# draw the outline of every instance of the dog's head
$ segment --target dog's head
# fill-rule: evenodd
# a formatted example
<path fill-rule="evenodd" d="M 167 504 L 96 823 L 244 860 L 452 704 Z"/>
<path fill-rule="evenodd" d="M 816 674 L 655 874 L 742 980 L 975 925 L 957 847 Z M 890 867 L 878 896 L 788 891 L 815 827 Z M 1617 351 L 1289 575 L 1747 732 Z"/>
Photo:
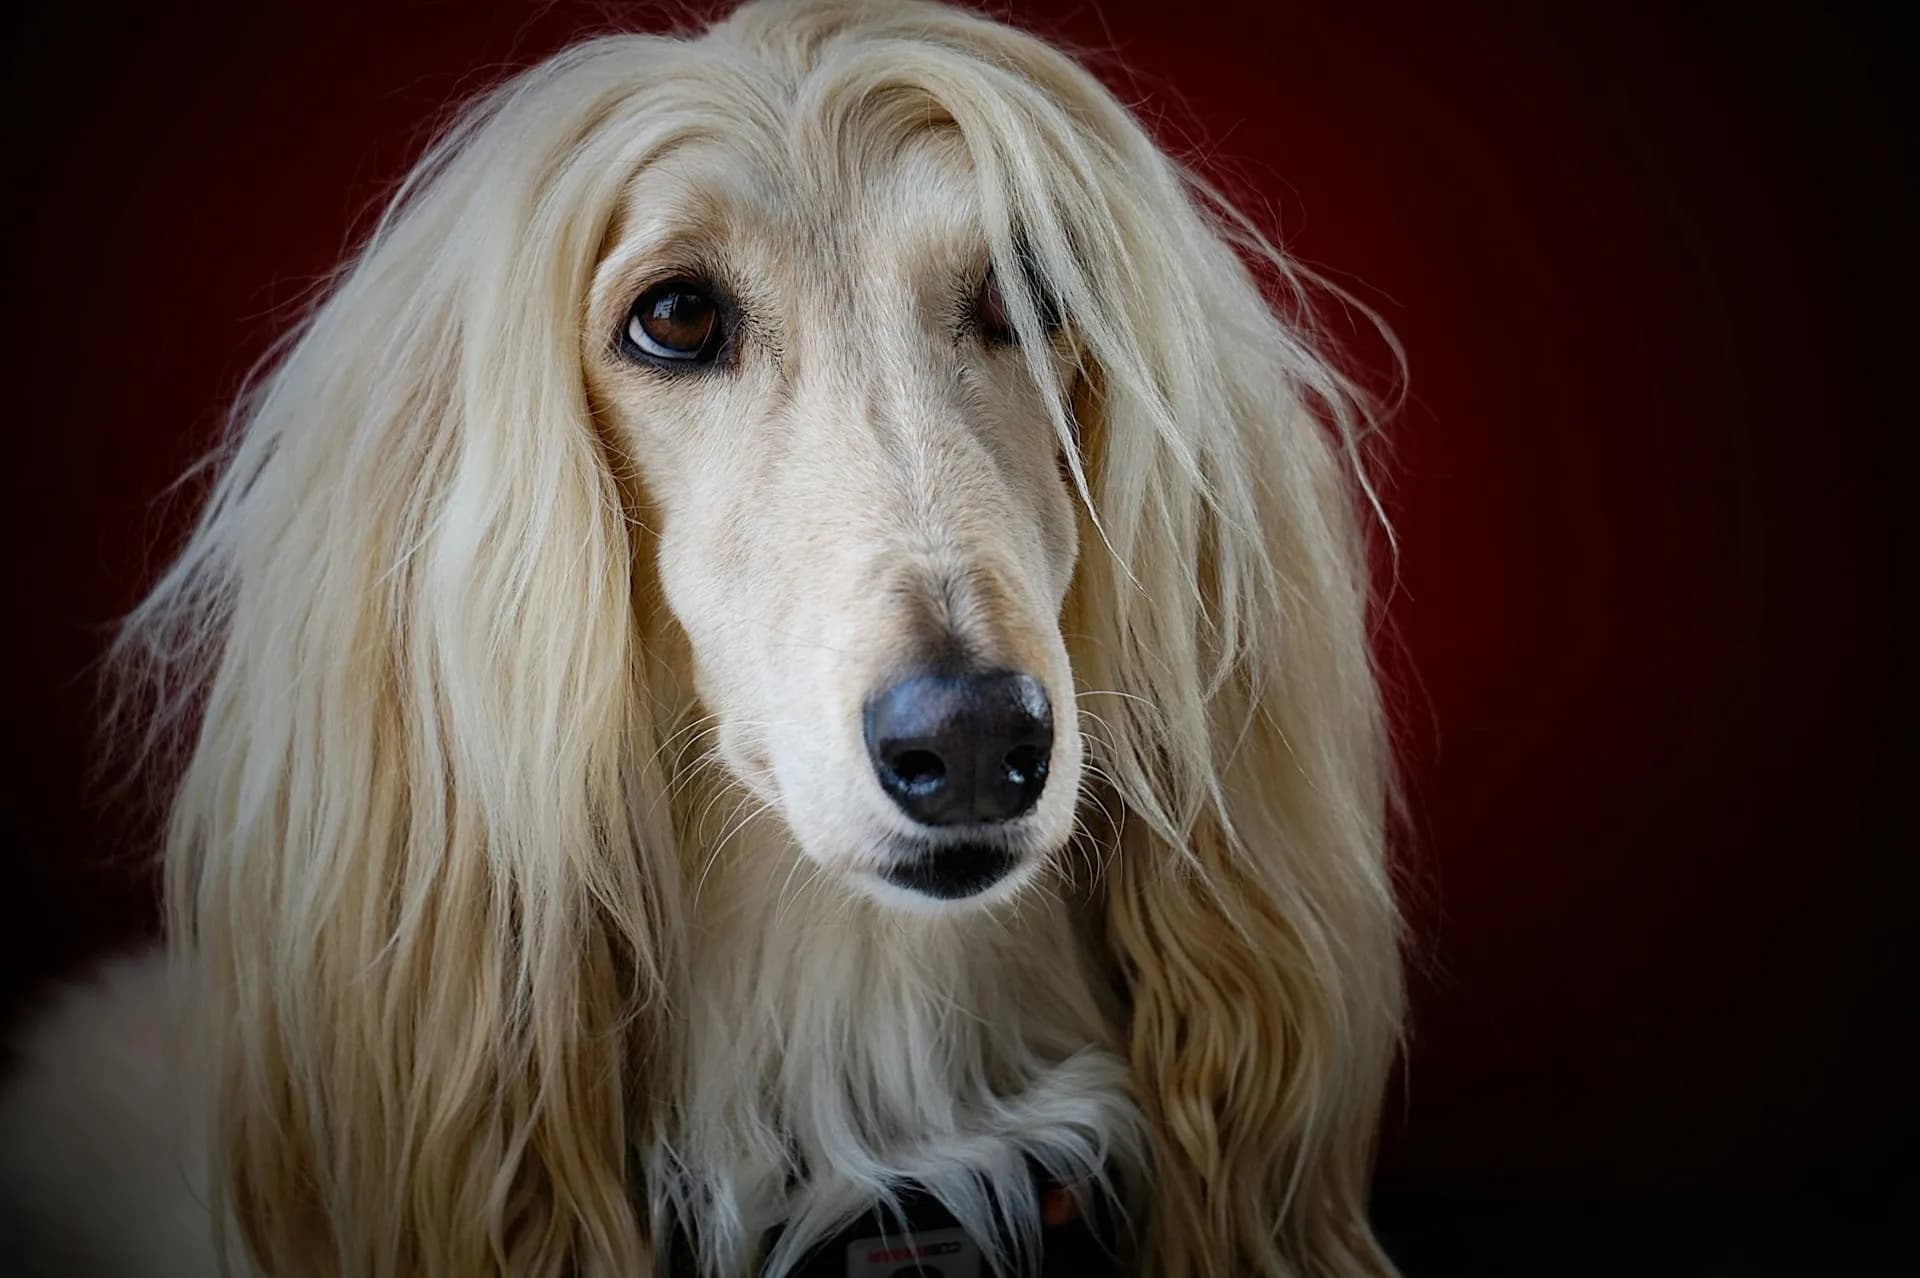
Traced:
<path fill-rule="evenodd" d="M 1027 877 L 1072 831 L 1082 756 L 1072 677 L 1059 620 L 1076 561 L 1077 521 L 1059 395 L 1077 376 L 1073 330 L 1018 261 L 984 216 L 966 143 L 929 99 L 917 127 L 876 145 L 890 115 L 848 120 L 849 139 L 824 137 L 815 118 L 748 114 L 741 123 L 690 139 L 644 166 L 628 187 L 595 273 L 586 318 L 585 373 L 601 427 L 635 471 L 665 604 L 689 639 L 695 675 L 725 765 L 785 819 L 805 855 L 892 900 L 993 899 Z"/>
<path fill-rule="evenodd" d="M 194 952 L 219 1071 L 218 1183 L 261 1267 L 292 1272 L 642 1272 L 648 1265 L 627 1182 L 632 1107 L 656 1103 L 643 1077 L 680 1030 L 694 843 L 682 731 L 711 729 L 725 769 L 776 814 L 823 876 L 894 904 L 947 910 L 967 937 L 989 903 L 1031 884 L 1073 835 L 1085 777 L 1099 776 L 1098 888 L 1072 899 L 1121 972 L 1129 1053 L 1155 1141 L 1154 1272 L 1343 1271 L 1359 1249 L 1367 1143 L 1398 1012 L 1393 913 L 1383 868 L 1383 749 L 1365 622 L 1368 579 L 1353 482 L 1367 410 L 1302 329 L 1277 315 L 1247 259 L 1295 314 L 1298 269 L 1166 155 L 1095 77 L 1039 40 L 967 12 L 923 3 L 751 4 L 701 38 L 592 40 L 514 78 L 470 111 L 421 161 L 365 247 L 240 407 L 237 438 L 199 528 L 128 630 L 123 657 L 160 680 L 163 716 L 195 730 L 167 857 L 174 935 Z M 863 907 L 890 945 L 920 933 Z"/>

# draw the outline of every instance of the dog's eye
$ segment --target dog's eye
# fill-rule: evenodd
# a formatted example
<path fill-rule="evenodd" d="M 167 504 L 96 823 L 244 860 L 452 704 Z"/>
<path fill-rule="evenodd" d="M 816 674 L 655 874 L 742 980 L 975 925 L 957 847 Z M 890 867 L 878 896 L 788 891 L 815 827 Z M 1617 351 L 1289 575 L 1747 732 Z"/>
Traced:
<path fill-rule="evenodd" d="M 981 286 L 975 301 L 974 318 L 978 332 L 989 345 L 1011 345 L 1017 342 L 1017 334 L 996 274 L 990 270 Z"/>
<path fill-rule="evenodd" d="M 973 322 L 976 330 L 987 344 L 994 346 L 1008 346 L 1016 344 L 1019 339 L 1007 301 L 994 271 L 989 270 L 978 291 L 973 304 Z M 1029 282 L 1029 290 L 1033 301 L 1040 309 L 1040 318 L 1045 331 L 1050 335 L 1061 327 L 1062 320 L 1057 303 L 1037 283 Z"/>
<path fill-rule="evenodd" d="M 672 280 L 650 287 L 634 304 L 627 318 L 625 337 L 630 346 L 651 360 L 682 364 L 703 364 L 711 361 L 719 350 L 725 333 L 718 303 L 699 283 L 686 280 Z"/>

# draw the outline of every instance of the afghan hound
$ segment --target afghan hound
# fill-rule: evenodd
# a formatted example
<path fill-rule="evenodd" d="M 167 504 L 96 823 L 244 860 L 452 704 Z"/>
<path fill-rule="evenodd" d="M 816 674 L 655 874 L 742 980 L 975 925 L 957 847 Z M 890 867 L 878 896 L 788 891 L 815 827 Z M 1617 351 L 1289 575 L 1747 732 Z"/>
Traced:
<path fill-rule="evenodd" d="M 985 17 L 924 2 L 764 1 L 685 38 L 616 35 L 579 44 L 488 92 L 424 154 L 362 246 L 244 394 L 192 537 L 125 628 L 117 653 L 142 748 L 175 766 L 165 857 L 169 960 L 133 959 L 71 996 L 31 1033 L 7 1103 L 7 1198 L 23 1251 L 57 1273 L 413 1276 L 702 1275 L 901 1272 L 1052 1273 L 1060 1218 L 1097 1231 L 1111 1271 L 1175 1278 L 1390 1274 L 1365 1216 L 1373 1141 L 1402 1013 L 1398 929 L 1385 852 L 1390 766 L 1369 637 L 1367 437 L 1381 415 L 1307 321 L 1314 282 L 1062 51 Z"/>

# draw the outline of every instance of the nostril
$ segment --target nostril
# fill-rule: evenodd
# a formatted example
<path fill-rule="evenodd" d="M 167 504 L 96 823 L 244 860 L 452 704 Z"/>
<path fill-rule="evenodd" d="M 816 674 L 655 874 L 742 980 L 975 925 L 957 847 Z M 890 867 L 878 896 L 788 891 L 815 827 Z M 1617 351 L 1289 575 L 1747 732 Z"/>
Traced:
<path fill-rule="evenodd" d="M 1009 752 L 1002 761 L 1002 768 L 1008 780 L 1018 785 L 1029 785 L 1044 780 L 1047 770 L 1047 755 L 1034 745 L 1022 745 Z"/>
<path fill-rule="evenodd" d="M 909 749 L 896 754 L 887 762 L 890 769 L 903 785 L 910 789 L 921 790 L 935 786 L 945 779 L 946 769 L 944 761 L 935 752 L 919 749 Z"/>

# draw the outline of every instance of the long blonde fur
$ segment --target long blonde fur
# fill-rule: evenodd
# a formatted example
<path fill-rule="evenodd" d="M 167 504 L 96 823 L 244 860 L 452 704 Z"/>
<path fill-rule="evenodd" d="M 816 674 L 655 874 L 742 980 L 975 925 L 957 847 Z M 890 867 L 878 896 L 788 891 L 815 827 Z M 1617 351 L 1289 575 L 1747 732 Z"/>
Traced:
<path fill-rule="evenodd" d="M 1117 1160 L 1129 1178 L 1141 1272 L 1169 1277 L 1387 1274 L 1364 1211 L 1372 1140 L 1401 1010 L 1395 919 L 1385 861 L 1387 751 L 1369 652 L 1359 444 L 1372 423 L 1364 401 L 1257 283 L 1299 288 L 1289 261 L 1165 154 L 1085 69 L 1036 39 L 958 9 L 820 1 L 751 4 L 697 39 L 615 36 L 581 44 L 494 90 L 433 146 L 330 292 L 245 398 L 209 505 L 183 555 L 131 621 L 120 654 L 154 701 L 156 738 L 184 723 L 193 740 L 172 810 L 166 869 L 172 940 L 210 1058 L 213 1181 L 230 1252 L 273 1274 L 647 1273 L 677 1221 L 711 1274 L 745 1273 L 759 1229 L 797 1219 L 776 1269 L 909 1173 L 936 1186 L 1007 1265 L 1037 1236 L 1012 1190 L 969 1199 L 971 1176 L 1024 1185 L 1018 1152 L 1085 1176 Z M 743 791 L 686 761 L 704 727 L 687 641 L 661 601 L 645 478 L 588 393 L 589 305 L 633 175 L 694 137 L 802 129 L 829 145 L 886 147 L 936 116 L 956 129 L 977 182 L 980 221 L 1079 503 L 1079 557 L 1059 625 L 1086 711 L 1083 864 L 995 911 L 922 923 L 796 880 L 779 813 L 727 803 Z M 792 1153 L 838 1161 L 834 1187 L 796 1195 L 776 1173 Z M 1038 288 L 1070 318 L 1075 357 L 1049 364 Z M 919 1124 L 929 1158 L 914 1163 L 874 1133 Z"/>

